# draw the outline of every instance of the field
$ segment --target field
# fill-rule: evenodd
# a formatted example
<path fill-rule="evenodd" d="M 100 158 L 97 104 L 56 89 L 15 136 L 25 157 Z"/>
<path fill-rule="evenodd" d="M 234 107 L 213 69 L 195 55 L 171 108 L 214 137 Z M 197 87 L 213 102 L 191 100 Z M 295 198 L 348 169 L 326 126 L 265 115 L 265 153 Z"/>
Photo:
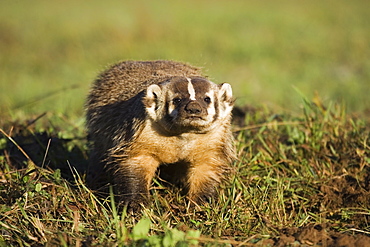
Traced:
<path fill-rule="evenodd" d="M 369 246 L 370 240 L 370 30 L 368 16 L 370 5 L 368 1 L 247 1 L 113 1 L 1 1 L 0 9 L 0 246 L 186 246 L 190 245 L 223 246 Z M 233 165 L 234 172 L 220 189 L 219 197 L 208 204 L 194 208 L 188 207 L 186 199 L 175 190 L 154 180 L 152 192 L 152 205 L 136 215 L 117 210 L 111 194 L 97 195 L 84 184 L 88 153 L 84 125 L 84 101 L 92 81 L 106 66 L 121 60 L 167 59 L 183 61 L 203 68 L 213 81 L 231 83 L 237 100 L 233 127 L 238 158 Z"/>

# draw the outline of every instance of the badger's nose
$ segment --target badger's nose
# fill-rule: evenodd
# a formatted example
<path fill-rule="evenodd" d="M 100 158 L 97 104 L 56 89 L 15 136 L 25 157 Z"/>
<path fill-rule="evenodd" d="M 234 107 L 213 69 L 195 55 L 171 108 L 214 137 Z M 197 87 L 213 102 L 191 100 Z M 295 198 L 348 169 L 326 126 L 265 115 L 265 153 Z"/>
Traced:
<path fill-rule="evenodd" d="M 200 105 L 200 104 L 195 101 L 191 101 L 185 106 L 185 110 L 188 114 L 192 114 L 197 115 L 202 113 L 202 109 Z"/>

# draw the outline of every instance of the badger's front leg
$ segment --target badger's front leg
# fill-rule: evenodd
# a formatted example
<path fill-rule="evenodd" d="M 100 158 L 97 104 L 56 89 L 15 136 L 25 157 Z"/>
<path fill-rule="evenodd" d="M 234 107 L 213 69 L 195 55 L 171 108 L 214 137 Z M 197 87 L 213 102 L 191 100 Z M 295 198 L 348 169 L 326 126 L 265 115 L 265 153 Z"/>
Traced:
<path fill-rule="evenodd" d="M 147 155 L 139 155 L 128 159 L 118 165 L 118 169 L 116 169 L 114 176 L 114 181 L 116 186 L 116 190 L 120 199 L 120 204 L 126 206 L 130 209 L 135 210 L 139 208 L 142 203 L 144 205 L 148 203 L 149 190 L 152 180 L 159 165 L 158 161 L 152 157 Z"/>
<path fill-rule="evenodd" d="M 189 167 L 187 183 L 188 191 L 188 195 L 190 199 L 197 203 L 205 201 L 217 195 L 217 189 L 223 178 L 227 170 L 225 164 L 220 160 L 218 160 L 211 154 L 204 157 L 204 156 L 199 159 L 194 161 Z"/>

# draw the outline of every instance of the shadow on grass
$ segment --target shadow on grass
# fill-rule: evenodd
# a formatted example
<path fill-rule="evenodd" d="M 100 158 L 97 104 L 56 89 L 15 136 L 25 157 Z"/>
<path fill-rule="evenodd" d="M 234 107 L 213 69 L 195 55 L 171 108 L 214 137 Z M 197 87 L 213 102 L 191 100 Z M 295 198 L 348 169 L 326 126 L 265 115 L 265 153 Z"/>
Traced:
<path fill-rule="evenodd" d="M 47 169 L 55 170 L 59 169 L 63 178 L 67 179 L 68 181 L 73 182 L 74 178 L 73 173 L 74 168 L 81 176 L 87 173 L 88 166 L 88 162 L 86 150 L 86 138 L 84 137 L 69 139 L 62 138 L 58 136 L 59 131 L 56 129 L 50 132 L 46 131 L 38 131 L 31 125 L 36 121 L 32 120 L 33 121 L 24 121 L 24 123 L 8 123 L 2 131 L 2 137 L 0 134 L 0 156 L 4 157 L 6 163 L 16 169 L 20 169 L 27 168 L 30 163 L 32 163 L 39 167 Z"/>

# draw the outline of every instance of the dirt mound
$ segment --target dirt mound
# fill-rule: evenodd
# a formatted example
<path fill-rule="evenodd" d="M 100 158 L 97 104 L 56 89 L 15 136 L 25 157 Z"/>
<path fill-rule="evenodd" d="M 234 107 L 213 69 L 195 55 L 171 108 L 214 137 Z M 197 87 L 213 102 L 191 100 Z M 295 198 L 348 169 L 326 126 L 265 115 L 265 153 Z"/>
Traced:
<path fill-rule="evenodd" d="M 259 241 L 255 246 L 272 246 L 276 247 L 291 246 L 316 246 L 339 247 L 370 247 L 370 237 L 365 235 L 352 235 L 348 232 L 343 233 L 332 231 L 329 226 L 324 224 L 320 225 L 311 225 L 300 228 L 287 228 L 281 230 L 281 234 L 278 238 L 272 239 L 267 239 Z"/>
<path fill-rule="evenodd" d="M 323 201 L 322 203 L 329 209 L 353 207 L 363 207 L 367 205 L 370 200 L 370 192 L 364 188 L 369 187 L 369 181 L 365 180 L 361 181 L 350 175 L 343 176 L 337 177 L 331 180 L 326 184 L 321 185 L 320 191 L 322 192 Z"/>

